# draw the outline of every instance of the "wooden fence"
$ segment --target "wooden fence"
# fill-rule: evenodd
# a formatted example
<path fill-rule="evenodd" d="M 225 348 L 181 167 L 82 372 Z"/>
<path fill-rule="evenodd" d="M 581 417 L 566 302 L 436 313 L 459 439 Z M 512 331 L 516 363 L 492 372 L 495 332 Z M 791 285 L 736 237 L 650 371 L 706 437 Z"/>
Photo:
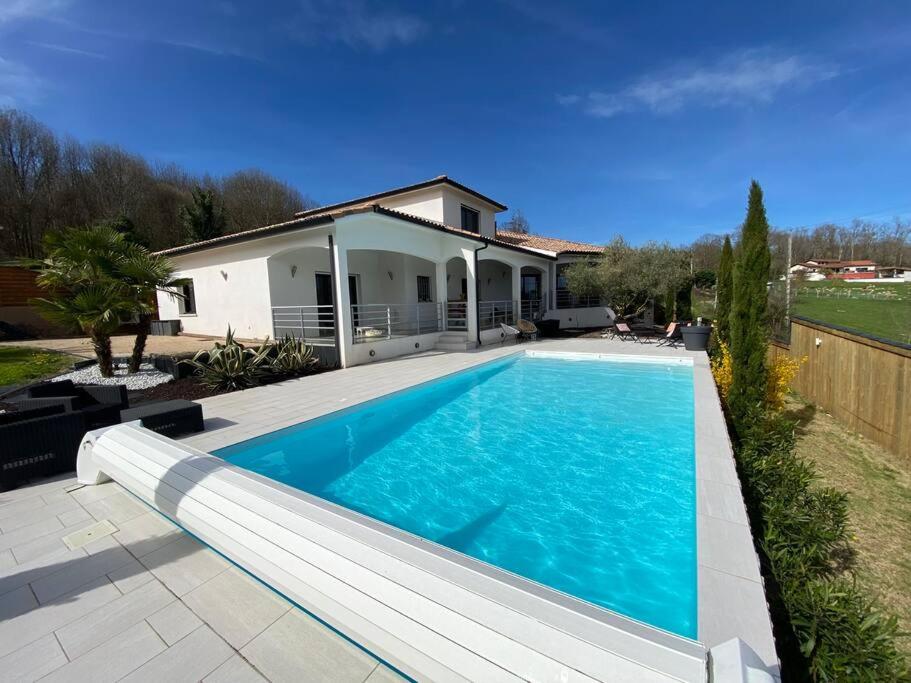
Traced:
<path fill-rule="evenodd" d="M 911 345 L 886 340 L 830 324 L 804 318 L 792 317 L 789 344 L 774 341 L 769 349 L 772 357 L 782 354 L 805 359 L 791 387 L 806 399 L 818 405 L 851 428 L 896 453 L 911 458 Z"/>
<path fill-rule="evenodd" d="M 30 298 L 43 297 L 46 293 L 35 284 L 36 274 L 29 270 L 14 266 L 0 266 L 0 306 L 26 306 Z"/>

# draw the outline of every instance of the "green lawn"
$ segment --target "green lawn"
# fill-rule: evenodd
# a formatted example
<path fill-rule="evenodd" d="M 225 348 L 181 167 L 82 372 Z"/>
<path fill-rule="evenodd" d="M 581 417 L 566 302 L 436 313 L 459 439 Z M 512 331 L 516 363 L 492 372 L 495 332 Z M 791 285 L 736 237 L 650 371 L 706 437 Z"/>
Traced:
<path fill-rule="evenodd" d="M 847 327 L 888 339 L 911 344 L 911 284 L 868 285 L 852 283 L 826 281 L 802 284 L 793 309 L 793 314 Z M 885 300 L 872 298 L 855 298 L 859 292 L 889 293 L 891 298 Z M 844 295 L 853 294 L 852 298 L 837 298 L 831 295 L 836 293 Z M 816 298 L 816 290 L 830 295 Z"/>
<path fill-rule="evenodd" d="M 834 418 L 796 395 L 787 398 L 786 409 L 788 415 L 798 421 L 797 454 L 815 463 L 822 483 L 847 492 L 849 496 L 850 522 L 856 554 L 852 563 L 860 584 L 900 619 L 901 627 L 905 634 L 899 639 L 899 646 L 906 655 L 911 655 L 911 522 L 911 463 L 905 458 L 889 452 L 873 442 L 852 432 Z"/>
<path fill-rule="evenodd" d="M 65 369 L 72 364 L 73 358 L 67 355 L 30 347 L 12 346 L 0 346 L 0 386 L 22 384 L 55 374 Z"/>

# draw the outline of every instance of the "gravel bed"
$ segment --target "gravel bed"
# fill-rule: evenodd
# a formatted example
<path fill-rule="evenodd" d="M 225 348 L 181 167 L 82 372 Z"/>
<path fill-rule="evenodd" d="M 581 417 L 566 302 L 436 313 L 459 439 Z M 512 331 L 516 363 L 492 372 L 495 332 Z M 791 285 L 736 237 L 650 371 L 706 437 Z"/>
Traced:
<path fill-rule="evenodd" d="M 124 384 L 128 390 L 140 390 L 154 387 L 172 380 L 172 375 L 160 371 L 150 364 L 144 362 L 140 367 L 139 373 L 127 374 L 127 365 L 123 363 L 117 363 L 114 367 L 114 376 L 110 378 L 102 378 L 97 364 L 54 377 L 51 381 L 71 380 L 75 383 L 103 385 L 111 385 Z"/>

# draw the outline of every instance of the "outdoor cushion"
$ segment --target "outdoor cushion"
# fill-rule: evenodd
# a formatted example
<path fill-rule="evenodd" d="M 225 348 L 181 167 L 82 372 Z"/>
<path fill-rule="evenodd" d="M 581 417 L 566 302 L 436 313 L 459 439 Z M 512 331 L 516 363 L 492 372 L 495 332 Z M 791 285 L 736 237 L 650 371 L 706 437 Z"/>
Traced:
<path fill-rule="evenodd" d="M 27 389 L 26 393 L 29 398 L 74 397 L 79 398 L 78 407 L 99 404 L 110 404 L 125 408 L 129 406 L 127 391 L 125 385 L 75 385 L 70 379 L 57 382 L 48 382 L 32 386 Z"/>
<path fill-rule="evenodd" d="M 120 418 L 123 423 L 140 420 L 145 428 L 170 437 L 204 430 L 202 407 L 198 404 L 184 399 L 170 400 L 146 404 L 120 411 Z"/>

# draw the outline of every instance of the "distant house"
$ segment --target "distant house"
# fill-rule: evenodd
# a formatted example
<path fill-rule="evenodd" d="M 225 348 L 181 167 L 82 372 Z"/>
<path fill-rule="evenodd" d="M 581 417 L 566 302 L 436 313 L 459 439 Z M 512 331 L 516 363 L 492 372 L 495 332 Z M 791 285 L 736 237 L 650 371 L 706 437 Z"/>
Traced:
<path fill-rule="evenodd" d="M 184 333 L 222 335 L 230 324 L 240 338 L 296 336 L 322 347 L 334 347 L 341 366 L 354 365 L 433 348 L 455 350 L 503 340 L 502 323 L 514 323 L 517 318 L 559 320 L 560 326 L 606 326 L 610 318 L 596 298 L 577 299 L 566 289 L 565 270 L 573 263 L 598 257 L 604 247 L 496 229 L 495 216 L 507 206 L 447 177 L 441 176 L 427 181 L 298 213 L 286 222 L 165 250 L 186 283 L 180 298 L 164 293 L 157 295 L 161 319 L 179 319 Z"/>
<path fill-rule="evenodd" d="M 811 259 L 793 266 L 789 269 L 792 276 L 802 272 L 809 280 L 833 279 L 854 280 L 864 280 L 878 278 L 877 265 L 874 261 L 865 259 L 858 260 L 820 259 Z"/>
<path fill-rule="evenodd" d="M 900 279 L 911 281 L 911 267 L 895 266 L 877 266 L 877 273 L 879 278 Z"/>

